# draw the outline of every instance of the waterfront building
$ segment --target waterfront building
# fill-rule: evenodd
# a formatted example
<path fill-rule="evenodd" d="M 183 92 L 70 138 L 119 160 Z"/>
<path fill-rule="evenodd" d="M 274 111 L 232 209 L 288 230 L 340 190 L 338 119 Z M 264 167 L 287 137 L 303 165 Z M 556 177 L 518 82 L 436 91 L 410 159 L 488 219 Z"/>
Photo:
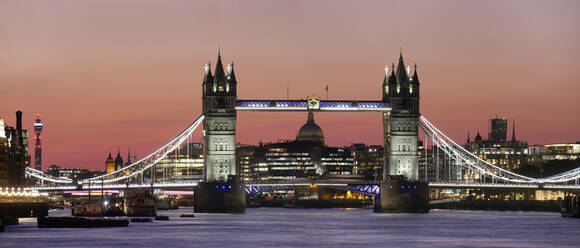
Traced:
<path fill-rule="evenodd" d="M 236 150 L 236 164 L 238 167 L 238 171 L 240 172 L 240 176 L 243 181 L 248 181 L 252 180 L 252 174 L 251 161 L 253 156 L 257 149 L 257 147 L 256 146 L 244 145 L 238 144 Z"/>
<path fill-rule="evenodd" d="M 4 127 L 0 131 L 0 187 L 17 186 L 25 185 L 25 174 L 24 169 L 28 166 L 30 157 L 28 156 L 26 144 L 28 144 L 27 140 L 27 131 L 22 129 L 22 112 L 17 110 L 16 115 L 17 124 L 16 128 L 7 126 L 1 118 L 0 121 L 0 127 Z"/>
<path fill-rule="evenodd" d="M 352 153 L 354 161 L 353 174 L 364 176 L 363 177 L 368 180 L 382 180 L 383 170 L 383 166 L 385 162 L 384 157 L 384 151 L 382 146 L 378 145 L 367 145 L 358 143 L 360 144 L 353 144 L 348 147 Z"/>
<path fill-rule="evenodd" d="M 556 144 L 540 145 L 536 145 L 529 147 L 528 163 L 532 165 L 542 165 L 543 163 L 552 161 L 579 160 L 580 158 L 580 142 L 575 144 Z"/>
<path fill-rule="evenodd" d="M 249 173 L 245 175 L 242 173 L 243 178 L 255 180 L 284 180 L 304 178 L 315 178 L 324 175 L 352 175 L 355 163 L 352 151 L 348 148 L 329 147 L 324 144 L 324 135 L 322 129 L 315 122 L 313 113 L 309 111 L 306 123 L 300 128 L 295 140 L 282 141 L 273 143 L 264 144 L 260 142 L 260 146 L 239 146 L 237 154 L 237 159 L 240 163 L 240 169 Z"/>

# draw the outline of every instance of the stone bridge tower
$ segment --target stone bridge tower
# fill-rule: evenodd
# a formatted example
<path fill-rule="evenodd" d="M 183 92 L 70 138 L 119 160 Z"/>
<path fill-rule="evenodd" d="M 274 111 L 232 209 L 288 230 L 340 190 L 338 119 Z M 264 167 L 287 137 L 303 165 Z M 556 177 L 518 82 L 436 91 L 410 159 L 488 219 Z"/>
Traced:
<path fill-rule="evenodd" d="M 397 67 L 391 66 L 391 73 L 389 77 L 387 69 L 383 83 L 382 96 L 384 102 L 389 102 L 391 106 L 391 111 L 383 113 L 385 166 L 383 176 L 383 180 L 380 184 L 380 194 L 375 203 L 375 212 L 415 212 L 424 213 L 429 211 L 428 186 L 427 182 L 418 182 L 418 137 L 419 111 L 419 90 L 420 86 L 416 68 L 413 75 L 410 74 L 410 69 L 405 67 L 401 53 Z"/>
<path fill-rule="evenodd" d="M 419 80 L 417 74 L 416 65 L 413 76 L 410 75 L 410 69 L 405 67 L 404 61 L 401 53 L 398 64 L 395 71 L 394 64 L 391 68 L 391 75 L 386 75 L 383 84 L 383 101 L 390 102 L 392 109 L 390 113 L 383 113 L 383 117 L 385 152 L 385 160 L 388 164 L 383 175 L 403 175 L 406 180 L 411 181 L 418 181 L 418 135 L 419 101 Z"/>
<path fill-rule="evenodd" d="M 210 65 L 206 65 L 204 80 L 202 87 L 203 113 L 205 117 L 203 124 L 204 132 L 204 159 L 205 167 L 204 180 L 207 182 L 223 182 L 232 181 L 237 174 L 235 162 L 236 161 L 235 152 L 236 145 L 235 138 L 236 114 L 235 106 L 237 94 L 237 84 L 233 68 L 233 63 L 227 66 L 228 71 L 226 76 L 219 52 L 215 70 L 215 74 L 212 76 Z"/>
<path fill-rule="evenodd" d="M 204 173 L 203 182 L 199 182 L 194 191 L 194 208 L 196 212 L 220 212 L 241 213 L 245 212 L 246 199 L 245 186 L 239 179 L 238 172 L 236 168 L 236 143 L 235 139 L 236 121 L 236 115 L 237 83 L 232 64 L 227 66 L 227 75 L 224 71 L 221 59 L 221 55 L 218 51 L 218 58 L 213 76 L 209 64 L 205 66 L 205 72 L 202 90 L 203 113 L 205 117 L 203 122 L 204 134 Z"/>

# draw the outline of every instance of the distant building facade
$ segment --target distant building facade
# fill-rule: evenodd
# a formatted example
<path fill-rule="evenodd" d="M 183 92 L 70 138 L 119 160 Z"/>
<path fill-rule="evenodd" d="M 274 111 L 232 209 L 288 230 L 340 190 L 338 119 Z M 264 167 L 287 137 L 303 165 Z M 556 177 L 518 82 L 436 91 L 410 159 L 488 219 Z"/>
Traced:
<path fill-rule="evenodd" d="M 507 124 L 507 119 L 503 119 L 495 118 L 490 121 L 491 125 L 491 129 L 490 134 L 487 140 L 483 140 L 481 136 L 478 132 L 474 140 L 471 142 L 469 135 L 467 141 L 464 146 L 467 150 L 488 162 L 507 170 L 514 171 L 522 168 L 526 166 L 529 151 L 527 142 L 518 140 L 516 139 L 515 124 L 513 124 L 512 137 L 510 141 L 506 140 L 504 129 L 505 131 Z M 464 180 L 468 181 L 477 179 L 477 175 L 469 171 L 464 171 Z"/>
<path fill-rule="evenodd" d="M 575 144 L 558 144 L 540 145 L 536 145 L 529 147 L 528 163 L 534 165 L 541 165 L 546 162 L 552 161 L 565 160 L 580 160 L 580 142 Z"/>

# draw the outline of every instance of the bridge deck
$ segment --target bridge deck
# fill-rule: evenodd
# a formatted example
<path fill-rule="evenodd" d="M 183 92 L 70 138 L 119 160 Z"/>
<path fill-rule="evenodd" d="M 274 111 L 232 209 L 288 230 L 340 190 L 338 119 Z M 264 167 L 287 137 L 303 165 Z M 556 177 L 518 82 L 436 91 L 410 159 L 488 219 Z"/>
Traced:
<path fill-rule="evenodd" d="M 357 100 L 331 100 L 302 99 L 298 100 L 236 100 L 236 111 L 255 112 L 287 112 L 292 111 L 297 112 L 312 111 L 335 112 L 383 112 L 391 110 L 390 103 L 379 101 Z"/>

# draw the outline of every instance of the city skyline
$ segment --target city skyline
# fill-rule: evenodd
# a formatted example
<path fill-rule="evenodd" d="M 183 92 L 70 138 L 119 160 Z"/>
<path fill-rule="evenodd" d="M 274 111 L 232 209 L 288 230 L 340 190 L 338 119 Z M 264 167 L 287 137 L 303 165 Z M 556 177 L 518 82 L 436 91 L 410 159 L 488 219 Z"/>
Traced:
<path fill-rule="evenodd" d="M 314 95 L 326 99 L 325 88 L 328 84 L 330 99 L 380 99 L 384 67 L 397 62 L 401 46 L 406 65 L 417 63 L 422 93 L 421 111 L 456 141 L 463 143 L 469 130 L 473 138 L 478 131 L 487 138 L 488 120 L 496 115 L 517 121 L 517 138 L 536 144 L 576 142 L 580 138 L 578 108 L 580 101 L 574 97 L 580 86 L 574 83 L 580 76 L 575 68 L 580 54 L 578 31 L 574 27 L 579 18 L 574 12 L 577 2 L 567 2 L 557 8 L 534 2 L 524 5 L 508 4 L 492 6 L 465 2 L 450 10 L 441 4 L 415 6 L 405 3 L 388 7 L 398 10 L 381 17 L 380 11 L 364 9 L 371 14 L 363 15 L 360 6 L 326 6 L 320 3 L 304 3 L 300 6 L 262 5 L 270 14 L 245 21 L 235 9 L 243 9 L 246 14 L 255 11 L 253 4 L 228 3 L 215 8 L 222 18 L 207 18 L 199 6 L 178 2 L 161 6 L 147 1 L 131 14 L 129 5 L 106 9 L 111 2 L 89 4 L 84 2 L 63 6 L 63 2 L 33 4 L 6 2 L 0 8 L 14 10 L 0 16 L 2 36 L 0 78 L 5 89 L 0 115 L 10 126 L 15 126 L 14 111 L 23 110 L 25 128 L 32 132 L 32 124 L 38 112 L 47 126 L 43 133 L 44 169 L 51 164 L 102 170 L 109 148 L 115 151 L 118 144 L 124 153 L 130 146 L 140 157 L 172 138 L 201 112 L 201 85 L 203 78 L 203 66 L 208 60 L 215 64 L 219 43 L 225 63 L 235 62 L 240 99 L 286 99 L 288 85 L 291 99 L 302 99 Z M 335 147 L 353 143 L 382 144 L 380 115 L 371 113 L 318 113 L 315 119 L 325 132 L 327 143 Z M 260 140 L 292 139 L 306 118 L 304 113 L 242 113 L 238 116 L 237 139 L 238 143 L 255 144 Z M 472 14 L 471 28 L 452 20 L 467 15 L 460 10 L 480 7 L 497 15 L 497 19 Z M 405 19 L 405 8 L 421 12 L 418 19 Z M 246 38 L 236 31 L 246 25 L 253 26 Z M 29 10 L 33 18 L 20 20 L 16 17 Z M 33 11 L 49 4 L 54 12 Z M 529 20 L 524 16 L 541 14 L 547 17 Z M 176 15 L 169 16 L 156 8 L 173 11 Z M 407 27 L 397 25 L 397 20 L 405 20 Z M 317 34 L 317 29 L 325 29 L 324 36 Z M 431 12 L 430 8 L 438 8 L 443 13 Z M 542 84 L 555 90 L 543 89 Z M 277 14 L 285 17 L 278 21 Z"/>

